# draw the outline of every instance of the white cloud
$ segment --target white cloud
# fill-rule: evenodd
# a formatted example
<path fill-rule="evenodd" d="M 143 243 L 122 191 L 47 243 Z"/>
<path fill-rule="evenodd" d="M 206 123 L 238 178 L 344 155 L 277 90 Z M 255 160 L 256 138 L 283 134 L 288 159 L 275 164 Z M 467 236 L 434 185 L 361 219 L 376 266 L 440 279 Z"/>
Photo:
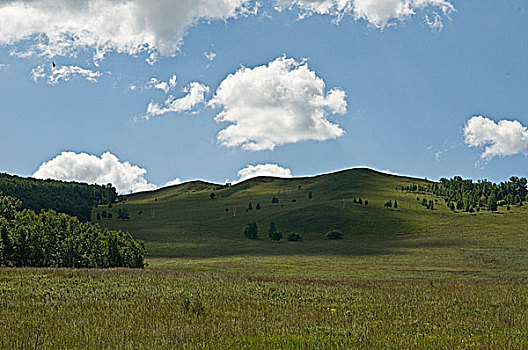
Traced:
<path fill-rule="evenodd" d="M 151 102 L 148 104 L 146 115 L 142 118 L 149 119 L 152 117 L 163 115 L 172 112 L 177 113 L 179 112 L 190 111 L 198 105 L 205 103 L 205 94 L 209 91 L 209 87 L 197 82 L 191 82 L 189 86 L 183 89 L 185 96 L 177 99 L 171 95 L 163 104 Z"/>
<path fill-rule="evenodd" d="M 169 86 L 172 90 L 173 89 L 177 86 L 177 77 L 175 74 L 173 75 L 169 78 Z"/>
<path fill-rule="evenodd" d="M 150 53 L 149 61 L 154 62 L 157 58 L 157 51 L 163 55 L 174 55 L 181 45 L 186 32 L 189 27 L 201 21 L 224 20 L 256 13 L 258 4 L 248 0 L 158 0 L 154 2 L 147 0 L 17 0 L 9 0 L 0 2 L 0 45 L 13 45 L 29 39 L 33 45 L 25 54 L 52 57 L 58 55 L 75 57 L 82 49 L 92 49 L 96 65 L 110 51 L 134 55 L 143 52 Z"/>
<path fill-rule="evenodd" d="M 137 86 L 137 81 L 130 84 L 129 89 L 133 91 L 139 90 L 141 91 L 145 90 L 158 89 L 164 92 L 167 94 L 177 86 L 177 76 L 174 74 L 166 81 L 153 77 L 148 81 L 141 86 Z"/>
<path fill-rule="evenodd" d="M 116 156 L 109 152 L 103 153 L 100 157 L 83 153 L 67 152 L 63 152 L 51 160 L 43 163 L 33 175 L 33 177 L 41 179 L 53 179 L 67 181 L 73 181 L 84 182 L 92 184 L 96 183 L 103 185 L 110 183 L 115 186 L 118 192 L 123 193 L 135 192 L 156 189 L 157 186 L 148 182 L 145 178 L 146 170 L 128 162 L 121 162 Z"/>
<path fill-rule="evenodd" d="M 238 179 L 235 183 L 241 182 L 251 178 L 262 176 L 276 177 L 285 178 L 291 178 L 292 174 L 290 169 L 282 167 L 276 164 L 271 164 L 267 164 L 249 165 L 245 168 L 238 171 Z"/>
<path fill-rule="evenodd" d="M 176 179 L 171 180 L 166 183 L 163 187 L 166 187 L 178 185 L 182 183 L 181 179 L 180 178 L 176 178 Z"/>
<path fill-rule="evenodd" d="M 174 89 L 177 85 L 177 79 L 176 75 L 172 75 L 169 79 L 168 81 L 159 80 L 159 79 L 153 77 L 153 78 L 144 85 L 144 89 L 149 90 L 153 88 L 158 89 L 163 91 L 167 94 L 170 90 Z"/>
<path fill-rule="evenodd" d="M 444 25 L 443 24 L 442 18 L 437 12 L 433 12 L 433 19 L 430 19 L 429 15 L 425 14 L 425 23 L 434 31 L 440 31 L 442 30 Z"/>
<path fill-rule="evenodd" d="M 32 69 L 31 74 L 32 79 L 36 82 L 41 79 L 46 79 L 48 84 L 55 85 L 62 81 L 69 81 L 71 78 L 76 77 L 81 78 L 93 83 L 97 82 L 97 79 L 103 74 L 100 72 L 87 69 L 72 65 L 70 66 L 62 66 L 49 69 L 44 65 L 40 65 Z"/>
<path fill-rule="evenodd" d="M 379 172 L 390 175 L 399 176 L 399 173 L 391 171 L 390 169 L 387 169 L 383 170 L 379 170 Z"/>
<path fill-rule="evenodd" d="M 339 126 L 327 120 L 328 113 L 345 114 L 347 105 L 345 92 L 338 88 L 332 89 L 325 93 L 325 82 L 308 68 L 305 60 L 299 62 L 291 58 L 279 57 L 268 64 L 252 68 L 242 67 L 235 73 L 226 77 L 221 83 L 209 104 L 213 107 L 221 107 L 222 111 L 214 119 L 219 122 L 227 122 L 231 124 L 219 132 L 217 138 L 220 144 L 230 147 L 241 147 L 246 150 L 256 151 L 265 150 L 273 150 L 275 146 L 307 140 L 327 140 L 341 136 L 345 133 Z"/>
<path fill-rule="evenodd" d="M 528 145 L 528 132 L 527 128 L 517 121 L 501 120 L 497 123 L 490 119 L 482 116 L 473 116 L 466 124 L 463 131 L 466 144 L 471 147 L 485 147 L 484 151 L 481 155 L 481 158 L 487 161 L 496 156 L 503 156 L 514 155 L 520 153 L 527 153 Z"/>
<path fill-rule="evenodd" d="M 212 61 L 215 59 L 216 55 L 216 53 L 212 52 L 205 52 L 204 55 L 205 56 L 207 60 Z"/>
<path fill-rule="evenodd" d="M 299 17 L 303 18 L 310 15 L 316 14 L 333 16 L 338 23 L 346 14 L 352 14 L 355 20 L 364 20 L 374 27 L 381 28 L 403 21 L 414 15 L 416 11 L 428 8 L 434 8 L 442 12 L 446 16 L 456 10 L 449 0 L 277 0 L 276 5 L 277 10 L 281 11 L 286 8 L 299 11 Z M 438 30 L 442 28 L 441 17 L 437 12 L 432 22 L 428 18 L 426 22 L 434 29 Z"/>

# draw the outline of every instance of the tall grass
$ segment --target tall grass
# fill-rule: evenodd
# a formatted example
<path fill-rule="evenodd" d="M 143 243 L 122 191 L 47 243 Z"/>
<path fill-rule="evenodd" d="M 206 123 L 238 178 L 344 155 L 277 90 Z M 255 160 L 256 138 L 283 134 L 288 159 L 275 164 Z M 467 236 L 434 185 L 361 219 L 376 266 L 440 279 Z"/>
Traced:
<path fill-rule="evenodd" d="M 0 348 L 76 349 L 81 348 L 118 349 L 215 348 L 366 348 L 497 348 L 528 348 L 528 286 L 525 280 L 418 281 L 414 280 L 385 281 L 321 280 L 245 276 L 213 273 L 186 273 L 169 271 L 0 269 Z"/>

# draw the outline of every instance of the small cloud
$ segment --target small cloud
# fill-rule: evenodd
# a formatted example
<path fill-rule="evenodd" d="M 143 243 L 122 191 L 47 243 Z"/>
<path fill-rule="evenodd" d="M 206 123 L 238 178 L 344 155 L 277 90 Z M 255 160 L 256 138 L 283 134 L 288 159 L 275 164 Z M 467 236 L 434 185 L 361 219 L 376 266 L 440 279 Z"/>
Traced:
<path fill-rule="evenodd" d="M 443 29 L 443 25 L 442 18 L 437 12 L 433 12 L 433 19 L 431 20 L 429 16 L 426 13 L 425 18 L 425 23 L 434 31 L 440 31 Z"/>
<path fill-rule="evenodd" d="M 481 157 L 486 162 L 497 156 L 508 156 L 518 154 L 527 154 L 528 146 L 528 132 L 527 127 L 523 126 L 519 121 L 502 120 L 495 122 L 489 118 L 481 116 L 473 116 L 466 124 L 463 131 L 465 142 L 468 146 L 478 148 L 485 147 Z"/>
<path fill-rule="evenodd" d="M 234 182 L 237 183 L 247 180 L 251 178 L 262 176 L 266 176 L 284 178 L 292 178 L 292 173 L 290 169 L 280 166 L 276 164 L 271 164 L 269 163 L 267 164 L 249 165 L 245 168 L 239 170 L 237 174 L 239 178 Z"/>
<path fill-rule="evenodd" d="M 158 79 L 159 78 L 152 77 L 148 82 L 144 83 L 142 87 L 138 87 L 136 82 L 131 83 L 129 86 L 130 90 L 134 91 L 139 89 L 143 90 L 147 90 L 156 89 L 160 90 L 167 94 L 177 86 L 177 78 L 175 74 L 166 81 Z"/>
<path fill-rule="evenodd" d="M 204 55 L 206 58 L 208 60 L 212 62 L 215 58 L 216 57 L 216 53 L 212 52 L 205 52 Z"/>
<path fill-rule="evenodd" d="M 166 187 L 178 185 L 182 183 L 181 179 L 180 178 L 176 178 L 176 179 L 171 180 L 166 183 L 163 187 Z"/>
<path fill-rule="evenodd" d="M 103 73 L 96 71 L 91 70 L 72 65 L 68 66 L 58 66 L 54 68 L 48 68 L 44 65 L 40 65 L 34 68 L 33 68 L 30 74 L 33 80 L 37 82 L 42 79 L 47 80 L 47 83 L 51 85 L 56 85 L 62 81 L 66 82 L 74 78 L 79 78 L 84 79 L 92 83 L 98 82 L 98 79 Z"/>
<path fill-rule="evenodd" d="M 396 172 L 394 172 L 389 169 L 384 169 L 386 170 L 378 170 L 382 173 L 388 174 L 390 175 L 399 176 L 400 174 Z"/>
<path fill-rule="evenodd" d="M 182 90 L 186 95 L 180 98 L 176 98 L 171 95 L 162 103 L 156 103 L 152 101 L 148 105 L 146 114 L 142 117 L 147 120 L 152 117 L 164 115 L 164 114 L 173 112 L 174 113 L 190 111 L 198 105 L 205 103 L 205 94 L 209 92 L 209 87 L 197 82 L 192 82 L 187 87 Z"/>
<path fill-rule="evenodd" d="M 177 77 L 175 74 L 173 75 L 169 78 L 169 85 L 171 89 L 174 89 L 177 85 Z"/>

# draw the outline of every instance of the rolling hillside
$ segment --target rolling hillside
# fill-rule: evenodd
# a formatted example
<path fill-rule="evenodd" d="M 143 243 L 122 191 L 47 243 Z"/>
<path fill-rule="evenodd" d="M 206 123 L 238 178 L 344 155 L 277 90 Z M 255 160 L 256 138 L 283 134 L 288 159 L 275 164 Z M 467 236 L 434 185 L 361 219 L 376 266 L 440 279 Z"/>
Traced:
<path fill-rule="evenodd" d="M 114 212 L 113 219 L 98 220 L 102 225 L 129 231 L 135 237 L 145 241 L 150 264 L 155 267 L 293 276 L 299 275 L 315 277 L 381 276 L 385 277 L 456 276 L 460 275 L 478 277 L 502 275 L 524 276 L 528 264 L 526 234 L 528 215 L 524 207 L 514 206 L 510 212 L 501 207 L 495 214 L 485 211 L 473 214 L 450 211 L 441 198 L 400 190 L 410 184 L 427 185 L 425 180 L 383 174 L 369 169 L 353 169 L 309 178 L 282 179 L 263 177 L 251 179 L 233 186 L 224 186 L 197 181 L 149 192 L 127 196 L 126 201 L 111 208 L 101 207 L 94 210 L 93 218 L 104 210 Z M 266 235 L 272 220 L 284 235 L 294 231 L 302 235 L 303 242 L 271 242 Z M 248 240 L 241 233 L 249 220 L 255 220 L 259 228 L 259 240 Z M 344 232 L 344 240 L 327 241 L 324 234 L 331 229 L 338 229 Z M 117 220 L 115 213 L 125 207 L 130 215 L 130 220 Z M 420 204 L 423 198 L 435 201 L 435 210 L 429 210 Z M 389 200 L 398 202 L 398 208 L 386 209 L 383 204 Z M 368 201 L 368 205 L 353 203 L 354 198 Z M 278 203 L 272 204 L 272 197 L 278 198 Z M 250 202 L 253 210 L 247 210 Z M 261 209 L 255 210 L 258 203 Z"/>

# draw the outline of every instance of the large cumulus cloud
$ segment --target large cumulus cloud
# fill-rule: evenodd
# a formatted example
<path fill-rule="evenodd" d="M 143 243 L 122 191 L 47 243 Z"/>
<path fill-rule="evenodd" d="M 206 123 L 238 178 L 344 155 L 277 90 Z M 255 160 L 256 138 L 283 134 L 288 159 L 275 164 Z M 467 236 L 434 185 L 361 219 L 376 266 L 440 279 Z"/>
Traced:
<path fill-rule="evenodd" d="M 179 48 L 187 29 L 198 21 L 225 20 L 247 14 L 255 10 L 255 4 L 251 4 L 250 0 L 77 0 L 5 0 L 0 2 L 0 44 L 11 45 L 29 39 L 34 43 L 29 51 L 17 53 L 21 55 L 34 54 L 50 57 L 58 55 L 74 56 L 83 48 L 95 49 L 95 61 L 102 59 L 108 51 L 115 51 L 120 53 L 135 54 L 142 52 L 159 53 L 163 55 L 173 55 Z"/>
<path fill-rule="evenodd" d="M 133 165 L 128 162 L 121 162 L 116 156 L 109 152 L 103 153 L 100 157 L 85 153 L 63 152 L 54 158 L 42 164 L 39 168 L 32 176 L 40 179 L 53 179 L 67 181 L 74 181 L 105 185 L 109 183 L 116 187 L 117 191 L 121 193 L 128 193 L 155 189 L 157 186 L 148 182 L 145 177 L 147 170 L 136 165 Z"/>
<path fill-rule="evenodd" d="M 345 134 L 338 124 L 330 122 L 327 118 L 329 114 L 345 114 L 347 109 L 346 95 L 343 90 L 336 88 L 325 91 L 325 82 L 310 69 L 306 62 L 284 57 L 279 57 L 268 64 L 252 68 L 242 67 L 237 72 L 226 77 L 220 84 L 209 104 L 222 109 L 214 119 L 219 122 L 226 122 L 231 124 L 219 132 L 217 137 L 220 144 L 230 147 L 240 147 L 250 151 L 272 150 L 279 145 L 307 140 L 329 140 Z"/>

